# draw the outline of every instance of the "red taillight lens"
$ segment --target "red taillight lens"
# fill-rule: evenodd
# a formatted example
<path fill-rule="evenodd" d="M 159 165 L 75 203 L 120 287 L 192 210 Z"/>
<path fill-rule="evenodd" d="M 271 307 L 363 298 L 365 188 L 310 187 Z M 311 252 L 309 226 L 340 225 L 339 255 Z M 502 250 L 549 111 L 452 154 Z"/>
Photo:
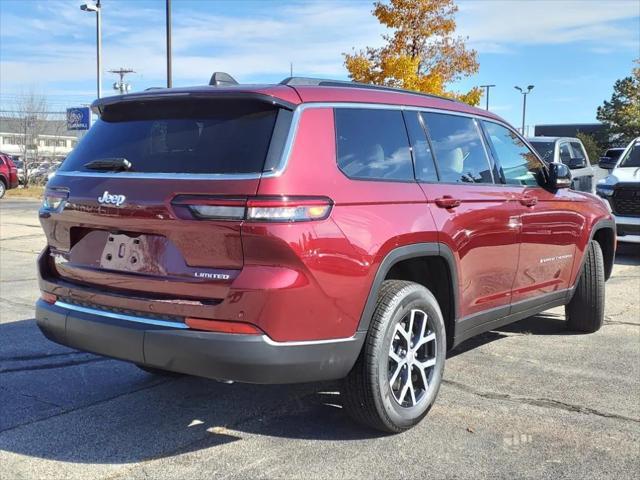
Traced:
<path fill-rule="evenodd" d="M 243 220 L 259 222 L 293 222 L 323 220 L 329 216 L 333 204 L 331 200 L 325 197 L 262 197 L 240 198 L 211 197 L 195 195 L 180 195 L 171 202 L 179 216 L 187 208 L 189 217 L 204 220 Z"/>
<path fill-rule="evenodd" d="M 223 333 L 242 334 L 259 335 L 264 334 L 260 329 L 250 324 L 242 322 L 224 321 L 187 317 L 184 322 L 192 329 L 209 331 Z"/>
<path fill-rule="evenodd" d="M 41 299 L 45 302 L 49 304 L 55 304 L 57 300 L 57 296 L 53 294 L 46 292 L 41 292 Z"/>

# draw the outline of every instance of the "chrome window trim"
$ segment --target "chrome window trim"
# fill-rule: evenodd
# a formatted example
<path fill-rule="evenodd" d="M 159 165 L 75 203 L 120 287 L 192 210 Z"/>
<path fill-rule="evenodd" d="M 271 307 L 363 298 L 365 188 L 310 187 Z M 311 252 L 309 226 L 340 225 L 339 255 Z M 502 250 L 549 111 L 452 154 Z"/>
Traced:
<path fill-rule="evenodd" d="M 500 120 L 477 114 L 445 109 L 415 106 L 409 105 L 401 105 L 378 103 L 338 102 L 310 102 L 300 104 L 295 109 L 291 129 L 287 138 L 282 158 L 277 167 L 273 171 L 262 173 L 262 178 L 272 178 L 280 176 L 285 170 L 289 162 L 299 127 L 300 118 L 305 110 L 315 108 L 350 108 L 373 109 L 380 109 L 436 113 L 461 116 L 475 119 L 476 121 L 481 120 L 493 121 L 506 127 L 511 128 L 508 124 Z"/>
<path fill-rule="evenodd" d="M 59 300 L 55 302 L 55 306 L 57 306 L 69 310 L 105 317 L 139 323 L 176 328 L 182 329 L 186 329 L 190 328 L 186 324 L 179 322 L 166 321 L 147 318 L 123 314 L 96 309 L 68 303 Z"/>

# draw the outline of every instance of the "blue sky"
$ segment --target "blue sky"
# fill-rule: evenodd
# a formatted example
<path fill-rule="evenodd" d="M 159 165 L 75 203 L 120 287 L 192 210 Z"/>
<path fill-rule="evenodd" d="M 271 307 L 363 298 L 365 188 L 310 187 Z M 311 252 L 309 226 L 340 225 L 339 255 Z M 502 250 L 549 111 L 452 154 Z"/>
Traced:
<path fill-rule="evenodd" d="M 459 0 L 458 34 L 469 37 L 468 44 L 479 52 L 480 73 L 459 83 L 459 89 L 489 83 L 498 85 L 491 91 L 491 109 L 519 127 L 522 97 L 512 86 L 532 84 L 536 86 L 528 101 L 527 124 L 593 122 L 597 106 L 610 97 L 614 80 L 630 74 L 633 59 L 640 56 L 640 0 Z M 227 71 L 242 82 L 276 82 L 288 75 L 291 61 L 296 75 L 347 78 L 341 54 L 355 48 L 381 45 L 383 29 L 371 14 L 372 2 L 355 0 L 305 1 L 257 1 L 173 0 L 174 56 L 174 86 L 205 84 L 214 70 Z M 46 95 L 53 110 L 90 102 L 95 96 L 95 16 L 79 10 L 80 0 L 0 0 L 0 109 L 10 109 L 17 96 L 32 91 Z M 164 0 L 103 0 L 103 89 L 106 94 L 116 93 L 110 88 L 116 78 L 108 69 L 129 67 L 137 71 L 128 78 L 135 91 L 165 84 Z"/>

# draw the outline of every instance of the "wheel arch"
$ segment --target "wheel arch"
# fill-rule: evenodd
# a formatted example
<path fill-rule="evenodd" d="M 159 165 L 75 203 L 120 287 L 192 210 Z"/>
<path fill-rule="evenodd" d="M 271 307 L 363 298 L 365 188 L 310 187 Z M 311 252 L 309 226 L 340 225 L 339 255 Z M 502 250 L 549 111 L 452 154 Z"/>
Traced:
<path fill-rule="evenodd" d="M 590 240 L 596 240 L 602 249 L 605 271 L 605 280 L 609 279 L 611 275 L 615 258 L 616 242 L 616 238 L 615 221 L 607 219 L 603 219 L 598 221 L 592 229 Z M 586 249 L 583 255 L 583 262 L 586 255 Z"/>
<path fill-rule="evenodd" d="M 413 244 L 395 248 L 386 255 L 379 266 L 371 286 L 360 320 L 357 331 L 362 332 L 368 331 L 372 315 L 374 311 L 379 290 L 383 281 L 390 279 L 409 280 L 423 285 L 432 292 L 440 304 L 444 319 L 447 336 L 447 347 L 451 348 L 455 334 L 455 326 L 458 315 L 458 288 L 457 271 L 455 257 L 452 251 L 446 244 L 434 242 Z M 440 277 L 443 273 L 447 277 L 444 283 Z"/>

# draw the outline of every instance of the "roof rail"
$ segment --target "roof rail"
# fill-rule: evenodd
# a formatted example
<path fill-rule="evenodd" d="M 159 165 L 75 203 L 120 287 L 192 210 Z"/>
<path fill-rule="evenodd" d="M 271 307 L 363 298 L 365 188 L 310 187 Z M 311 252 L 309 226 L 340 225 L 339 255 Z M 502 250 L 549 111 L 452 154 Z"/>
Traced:
<path fill-rule="evenodd" d="M 209 85 L 214 86 L 219 86 L 238 85 L 238 82 L 230 75 L 224 72 L 214 72 L 210 80 Z"/>
<path fill-rule="evenodd" d="M 338 80 L 303 77 L 287 77 L 280 82 L 281 85 L 296 86 L 318 86 L 341 87 L 367 89 L 405 93 L 450 101 L 458 103 L 462 103 L 457 100 L 447 97 L 410 90 L 393 87 L 363 83 L 351 81 Z"/>

